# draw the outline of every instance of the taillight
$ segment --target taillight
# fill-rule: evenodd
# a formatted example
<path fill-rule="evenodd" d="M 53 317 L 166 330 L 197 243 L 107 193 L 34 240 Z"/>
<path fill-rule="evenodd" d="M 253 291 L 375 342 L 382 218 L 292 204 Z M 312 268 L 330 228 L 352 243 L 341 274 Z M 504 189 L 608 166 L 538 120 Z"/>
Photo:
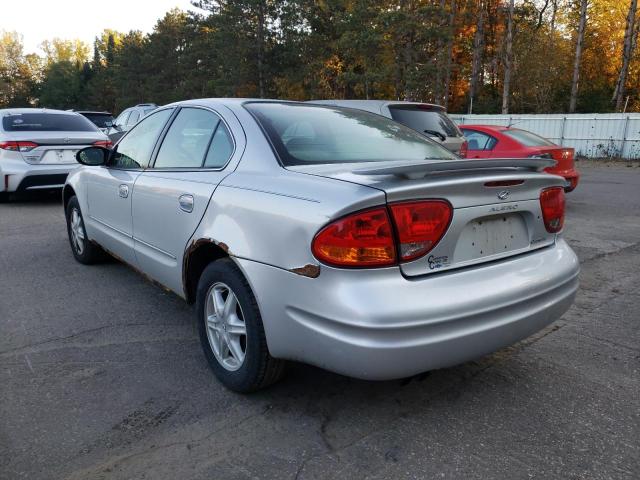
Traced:
<path fill-rule="evenodd" d="M 565 197 L 563 187 L 552 187 L 542 190 L 540 197 L 540 203 L 546 230 L 551 233 L 556 233 L 562 230 L 564 222 L 565 204 Z"/>
<path fill-rule="evenodd" d="M 386 207 L 380 207 L 373 209 L 356 213 L 335 221 L 322 229 L 315 237 L 312 244 L 312 251 L 319 260 L 335 266 L 370 267 L 390 266 L 396 263 L 396 253 L 391 224 Z"/>
<path fill-rule="evenodd" d="M 391 204 L 390 207 L 397 231 L 399 242 L 400 261 L 409 261 L 419 258 L 432 250 L 442 237 L 449 226 L 452 215 L 452 207 L 448 202 L 441 200 L 426 200 Z"/>
<path fill-rule="evenodd" d="M 313 254 L 321 261 L 331 265 L 343 267 L 378 267 L 395 265 L 398 260 L 396 252 L 399 252 L 401 263 L 414 260 L 424 255 L 434 248 L 448 228 L 453 213 L 451 205 L 443 200 L 424 200 L 389 204 L 389 209 L 380 207 L 356 213 L 337 220 L 324 227 L 315 237 L 312 244 Z M 397 235 L 397 246 L 389 212 L 390 210 Z"/>
<path fill-rule="evenodd" d="M 36 143 L 28 141 L 7 141 L 5 142 L 0 142 L 0 149 L 12 151 L 27 152 L 32 150 L 39 146 Z"/>
<path fill-rule="evenodd" d="M 98 146 L 106 148 L 111 148 L 113 144 L 114 143 L 109 140 L 104 140 L 100 141 L 97 141 L 93 143 L 94 146 Z"/>
<path fill-rule="evenodd" d="M 468 142 L 466 141 L 464 141 L 461 146 L 459 154 L 461 158 L 466 158 L 468 153 Z"/>

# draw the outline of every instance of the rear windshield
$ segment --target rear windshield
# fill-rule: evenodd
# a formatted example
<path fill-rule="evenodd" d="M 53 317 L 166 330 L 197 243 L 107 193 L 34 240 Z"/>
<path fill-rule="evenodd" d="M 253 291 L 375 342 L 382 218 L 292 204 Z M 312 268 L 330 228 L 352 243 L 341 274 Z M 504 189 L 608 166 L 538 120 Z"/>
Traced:
<path fill-rule="evenodd" d="M 430 133 L 425 130 L 439 133 L 449 137 L 453 137 L 462 136 L 458 128 L 443 110 L 429 110 L 428 107 L 422 107 L 418 105 L 390 105 L 389 108 L 393 119 L 421 133 Z"/>
<path fill-rule="evenodd" d="M 382 116 L 355 109 L 326 106 L 317 106 L 268 102 L 253 102 L 244 105 L 258 121 L 273 144 L 284 166 L 296 165 L 363 162 L 372 162 L 400 160 L 456 159 L 454 155 L 446 149 L 422 135 L 400 124 Z"/>
<path fill-rule="evenodd" d="M 545 146 L 554 146 L 555 144 L 548 140 L 530 132 L 524 130 L 514 129 L 509 129 L 507 130 L 502 130 L 501 134 L 502 133 L 511 138 L 517 141 L 523 145 L 528 147 Z"/>
<path fill-rule="evenodd" d="M 112 114 L 90 113 L 82 113 L 82 115 L 88 119 L 93 123 L 100 128 L 107 128 L 112 126 L 114 120 Z"/>
<path fill-rule="evenodd" d="M 38 113 L 13 113 L 3 117 L 2 122 L 4 131 L 72 131 L 91 132 L 96 131 L 96 127 L 89 121 L 80 115 L 76 114 L 60 114 Z"/>

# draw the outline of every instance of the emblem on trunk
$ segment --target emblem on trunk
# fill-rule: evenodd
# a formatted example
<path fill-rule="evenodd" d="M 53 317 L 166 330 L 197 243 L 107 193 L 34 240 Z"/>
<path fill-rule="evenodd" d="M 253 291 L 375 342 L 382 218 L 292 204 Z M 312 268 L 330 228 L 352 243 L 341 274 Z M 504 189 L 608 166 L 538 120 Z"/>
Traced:
<path fill-rule="evenodd" d="M 504 191 L 500 191 L 497 195 L 498 199 L 503 200 L 507 199 L 510 194 L 510 191 L 508 190 L 502 190 Z"/>
<path fill-rule="evenodd" d="M 63 139 L 63 142 L 68 144 L 69 142 L 70 144 L 71 140 L 69 137 L 67 137 Z"/>

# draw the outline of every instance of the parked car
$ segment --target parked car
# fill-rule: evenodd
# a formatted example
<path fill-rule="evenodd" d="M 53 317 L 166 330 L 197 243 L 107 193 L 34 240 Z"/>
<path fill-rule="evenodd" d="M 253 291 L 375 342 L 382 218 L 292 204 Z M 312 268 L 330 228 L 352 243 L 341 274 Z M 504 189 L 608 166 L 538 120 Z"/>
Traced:
<path fill-rule="evenodd" d="M 579 174 L 574 164 L 574 149 L 559 146 L 548 140 L 531 132 L 516 128 L 492 125 L 461 125 L 460 127 L 468 141 L 467 158 L 525 158 L 530 157 L 549 158 L 555 160 L 557 164 L 546 169 L 547 172 L 564 177 L 568 181 L 564 191 L 570 192 L 575 189 L 579 181 Z"/>
<path fill-rule="evenodd" d="M 25 108 L 0 109 L 0 197 L 5 200 L 10 193 L 41 189 L 62 188 L 69 171 L 78 166 L 75 155 L 78 150 L 89 145 L 111 146 L 111 142 L 94 124 L 78 113 L 47 109 Z"/>
<path fill-rule="evenodd" d="M 371 100 L 315 100 L 311 103 L 339 106 L 364 110 L 391 118 L 439 142 L 452 152 L 464 157 L 466 153 L 466 144 L 464 136 L 453 120 L 448 116 L 444 107 L 432 104 L 414 102 Z"/>
<path fill-rule="evenodd" d="M 119 139 L 141 119 L 157 108 L 157 105 L 153 103 L 142 103 L 132 107 L 130 107 L 124 110 L 116 119 L 107 133 L 112 142 L 115 142 Z"/>
<path fill-rule="evenodd" d="M 80 114 L 88 119 L 98 127 L 104 133 L 108 133 L 109 129 L 113 126 L 114 122 L 113 116 L 110 112 L 104 111 L 91 111 L 71 110 L 69 111 L 74 111 Z"/>
<path fill-rule="evenodd" d="M 306 362 L 342 374 L 365 379 L 393 379 L 470 360 L 520 340 L 559 318 L 571 305 L 577 288 L 578 260 L 561 235 L 564 219 L 563 179 L 539 172 L 551 163 L 549 159 L 503 160 L 463 160 L 419 133 L 382 116 L 354 109 L 293 102 L 232 99 L 183 101 L 157 109 L 132 128 L 112 150 L 90 146 L 76 155 L 85 166 L 69 174 L 63 194 L 70 244 L 76 260 L 86 264 L 98 261 L 104 249 L 190 302 L 194 302 L 202 347 L 212 370 L 226 387 L 244 392 L 264 387 L 281 377 L 286 359 Z"/>

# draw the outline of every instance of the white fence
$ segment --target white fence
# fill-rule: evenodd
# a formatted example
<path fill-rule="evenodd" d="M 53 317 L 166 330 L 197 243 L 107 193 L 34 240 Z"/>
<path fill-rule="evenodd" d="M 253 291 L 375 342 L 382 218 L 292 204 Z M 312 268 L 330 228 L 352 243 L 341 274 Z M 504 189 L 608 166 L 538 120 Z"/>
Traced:
<path fill-rule="evenodd" d="M 463 115 L 449 114 L 459 124 L 478 124 L 509 125 L 536 133 L 560 145 L 575 148 L 577 155 L 593 158 L 612 157 L 631 159 L 640 159 L 640 113 L 631 113 L 627 114 L 566 114 L 478 115 L 479 114 Z"/>

